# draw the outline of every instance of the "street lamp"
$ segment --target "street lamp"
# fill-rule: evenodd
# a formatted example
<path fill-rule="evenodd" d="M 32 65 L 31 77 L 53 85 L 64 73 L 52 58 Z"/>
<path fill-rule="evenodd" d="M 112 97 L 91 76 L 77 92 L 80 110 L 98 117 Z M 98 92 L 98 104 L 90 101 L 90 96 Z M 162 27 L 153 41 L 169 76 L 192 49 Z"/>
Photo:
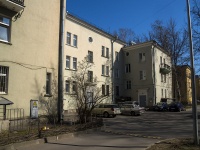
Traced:
<path fill-rule="evenodd" d="M 196 94 L 195 77 L 194 60 L 193 48 L 192 37 L 191 23 L 190 12 L 190 1 L 188 0 L 186 0 L 187 5 L 187 9 L 188 25 L 189 42 L 190 46 L 190 54 L 191 70 L 191 75 L 192 83 L 191 81 L 192 87 L 192 108 L 193 124 L 193 131 L 194 141 L 195 145 L 199 145 L 198 128 L 198 123 L 197 106 Z"/>

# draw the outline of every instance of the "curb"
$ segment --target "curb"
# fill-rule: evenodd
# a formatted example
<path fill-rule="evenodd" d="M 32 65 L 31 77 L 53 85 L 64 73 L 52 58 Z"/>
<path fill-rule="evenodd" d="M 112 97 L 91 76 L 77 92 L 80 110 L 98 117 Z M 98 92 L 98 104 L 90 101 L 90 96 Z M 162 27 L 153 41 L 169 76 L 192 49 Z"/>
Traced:
<path fill-rule="evenodd" d="M 61 139 L 68 138 L 73 137 L 71 138 L 79 136 L 80 134 L 92 132 L 100 130 L 101 129 L 98 129 L 102 127 L 96 127 L 98 128 L 89 129 L 82 131 L 74 132 L 72 133 L 62 134 L 55 136 L 46 137 L 39 139 L 28 141 L 21 142 L 19 143 L 15 143 L 3 146 L 0 146 L 0 150 L 15 150 L 19 148 L 24 146 L 35 145 L 44 144 L 49 142 L 53 142 L 57 141 Z"/>

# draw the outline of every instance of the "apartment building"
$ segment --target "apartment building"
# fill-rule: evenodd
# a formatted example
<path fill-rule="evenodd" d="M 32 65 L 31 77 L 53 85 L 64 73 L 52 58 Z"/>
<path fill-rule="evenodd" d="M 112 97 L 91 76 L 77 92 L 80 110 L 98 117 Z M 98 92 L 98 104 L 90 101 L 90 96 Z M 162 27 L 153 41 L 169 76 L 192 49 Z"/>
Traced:
<path fill-rule="evenodd" d="M 112 76 L 114 76 L 114 70 L 118 68 L 114 66 L 114 62 L 118 62 L 120 65 L 122 60 L 119 55 L 121 48 L 124 47 L 125 43 L 119 40 L 115 37 L 108 33 L 102 30 L 71 14 L 67 13 L 65 23 L 66 24 L 65 29 L 65 35 L 64 60 L 63 64 L 64 68 L 64 88 L 65 86 L 64 95 L 64 110 L 68 112 L 75 111 L 76 109 L 76 104 L 72 98 L 71 99 L 71 94 L 73 94 L 75 89 L 75 85 L 76 81 L 71 81 L 72 73 L 77 71 L 78 63 L 85 59 L 86 61 L 92 64 L 91 68 L 87 70 L 89 82 L 95 82 L 94 79 L 98 81 L 96 86 L 102 89 L 102 95 L 111 93 L 108 91 L 113 91 L 106 100 L 103 101 L 103 103 L 109 103 L 113 102 L 114 96 L 119 94 L 119 92 L 114 94 L 115 89 L 114 88 L 114 82 Z M 93 97 L 92 91 L 87 91 L 87 95 L 89 96 L 90 101 L 92 101 Z M 116 77 L 120 78 L 122 75 L 119 69 L 116 74 Z M 118 87 L 118 90 L 123 87 Z M 123 81 L 118 80 L 119 83 Z"/>
<path fill-rule="evenodd" d="M 178 85 L 177 85 L 174 87 L 178 90 L 175 92 L 179 92 L 181 94 L 175 94 L 178 96 L 175 98 L 185 104 L 191 104 L 192 102 L 192 94 L 191 77 L 191 70 L 190 66 L 186 65 L 181 65 L 183 66 L 178 66 L 176 67 L 177 75 L 177 79 Z"/>
<path fill-rule="evenodd" d="M 51 81 L 57 78 L 58 70 L 58 59 L 59 37 L 59 29 L 60 7 L 60 1 L 54 0 L 49 1 L 33 0 L 0 0 L 0 96 L 8 100 L 13 104 L 7 107 L 7 109 L 17 110 L 14 112 L 19 112 L 18 115 L 30 116 L 30 106 L 31 100 L 38 100 L 40 95 L 47 96 L 51 96 Z"/>
<path fill-rule="evenodd" d="M 196 97 L 199 101 L 200 99 L 200 76 L 198 75 L 195 76 L 196 78 L 195 77 L 196 81 Z"/>
<path fill-rule="evenodd" d="M 124 71 L 123 69 L 124 74 L 123 79 L 124 85 L 124 89 L 122 92 L 124 97 L 129 97 L 133 101 L 139 101 L 140 106 L 150 106 L 156 103 L 161 101 L 162 98 L 172 98 L 172 86 L 171 63 L 171 59 L 168 53 L 160 46 L 154 41 L 147 42 L 138 44 L 134 44 L 130 46 L 123 48 L 123 65 Z"/>

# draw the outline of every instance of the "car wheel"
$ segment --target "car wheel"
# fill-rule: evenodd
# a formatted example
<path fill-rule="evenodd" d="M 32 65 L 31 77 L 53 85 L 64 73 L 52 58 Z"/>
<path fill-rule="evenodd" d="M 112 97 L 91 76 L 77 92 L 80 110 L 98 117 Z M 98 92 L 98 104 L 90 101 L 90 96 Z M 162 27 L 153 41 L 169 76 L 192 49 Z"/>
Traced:
<path fill-rule="evenodd" d="M 104 112 L 103 115 L 106 119 L 107 118 L 109 117 L 109 113 L 108 112 Z"/>
<path fill-rule="evenodd" d="M 135 112 L 131 112 L 131 116 L 135 116 Z"/>
<path fill-rule="evenodd" d="M 179 107 L 178 112 L 181 112 L 181 108 L 180 109 Z"/>

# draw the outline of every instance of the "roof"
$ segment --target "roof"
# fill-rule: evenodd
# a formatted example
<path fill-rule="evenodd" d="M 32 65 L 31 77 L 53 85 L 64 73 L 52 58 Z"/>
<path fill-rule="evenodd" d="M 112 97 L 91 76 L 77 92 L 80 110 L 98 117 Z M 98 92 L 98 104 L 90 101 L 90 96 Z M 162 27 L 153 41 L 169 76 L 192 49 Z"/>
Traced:
<path fill-rule="evenodd" d="M 153 40 L 145 42 L 142 43 L 139 43 L 124 47 L 123 50 L 129 50 L 127 51 L 132 50 L 139 48 L 153 45 L 154 46 L 161 50 L 163 52 L 170 56 L 169 52 L 165 50 L 162 46 L 155 41 Z"/>
<path fill-rule="evenodd" d="M 15 104 L 13 102 L 3 97 L 0 97 L 0 105 L 8 105 Z"/>
<path fill-rule="evenodd" d="M 72 13 L 67 12 L 66 15 L 66 19 L 67 19 L 76 23 L 95 32 L 104 36 L 112 40 L 125 46 L 126 44 L 126 42 L 119 39 L 117 39 L 119 38 L 115 36 L 110 33 L 107 32 L 102 29 L 101 29 L 95 25 L 91 25 L 93 24 L 86 22 L 88 21 L 85 21 L 79 17 L 76 16 L 71 14 Z"/>

